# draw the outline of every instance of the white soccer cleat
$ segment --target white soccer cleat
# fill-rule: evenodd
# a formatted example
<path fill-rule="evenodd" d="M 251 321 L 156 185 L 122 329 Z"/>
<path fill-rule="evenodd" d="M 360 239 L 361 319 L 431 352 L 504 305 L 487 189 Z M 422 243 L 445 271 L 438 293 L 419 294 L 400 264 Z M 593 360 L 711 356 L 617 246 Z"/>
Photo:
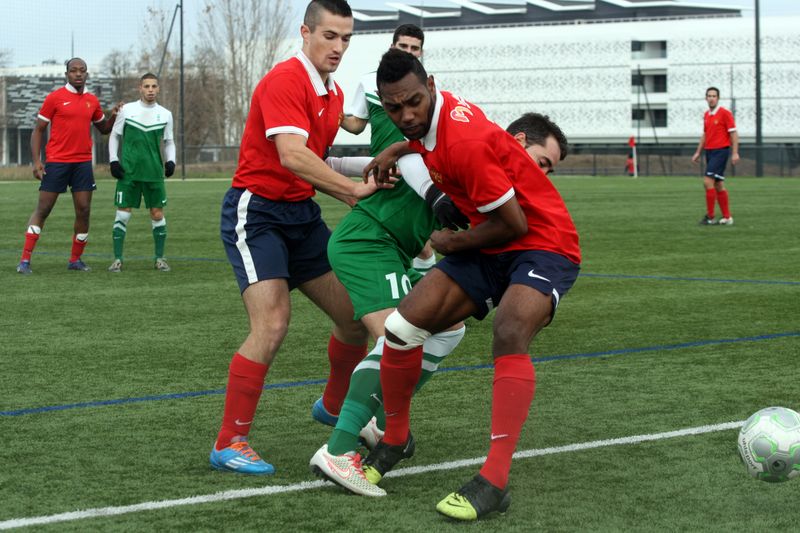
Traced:
<path fill-rule="evenodd" d="M 385 490 L 369 482 L 366 478 L 361 465 L 361 457 L 356 451 L 341 455 L 333 455 L 328 452 L 327 444 L 324 444 L 312 457 L 309 464 L 312 472 L 333 482 L 356 494 L 373 497 L 387 496 Z"/>
<path fill-rule="evenodd" d="M 365 427 L 360 431 L 359 436 L 368 450 L 372 450 L 384 436 L 384 432 L 378 428 L 375 417 L 372 417 Z"/>
<path fill-rule="evenodd" d="M 719 219 L 718 224 L 721 225 L 733 225 L 734 221 L 732 216 L 727 218 L 723 218 Z"/>
<path fill-rule="evenodd" d="M 122 270 L 122 261 L 116 258 L 108 268 L 108 271 L 114 273 L 120 273 Z"/>

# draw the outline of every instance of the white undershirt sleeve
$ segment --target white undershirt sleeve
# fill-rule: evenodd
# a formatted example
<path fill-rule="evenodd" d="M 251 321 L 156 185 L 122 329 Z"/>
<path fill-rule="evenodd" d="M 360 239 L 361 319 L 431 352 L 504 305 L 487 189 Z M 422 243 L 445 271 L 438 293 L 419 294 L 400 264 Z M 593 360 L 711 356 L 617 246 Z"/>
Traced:
<path fill-rule="evenodd" d="M 335 171 L 346 176 L 362 176 L 364 167 L 372 161 L 372 157 L 328 157 L 324 162 Z"/>
<path fill-rule="evenodd" d="M 399 158 L 397 163 L 398 169 L 405 182 L 414 189 L 417 194 L 424 199 L 429 187 L 433 184 L 430 175 L 421 155 L 417 154 L 410 154 Z"/>

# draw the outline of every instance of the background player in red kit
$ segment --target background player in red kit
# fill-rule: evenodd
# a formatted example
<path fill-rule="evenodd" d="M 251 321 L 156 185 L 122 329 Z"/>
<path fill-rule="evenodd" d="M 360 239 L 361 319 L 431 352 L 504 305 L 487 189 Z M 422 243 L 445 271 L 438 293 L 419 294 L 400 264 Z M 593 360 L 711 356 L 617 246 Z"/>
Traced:
<path fill-rule="evenodd" d="M 477 106 L 451 94 L 439 91 L 416 57 L 392 49 L 383 56 L 377 74 L 378 91 L 386 113 L 410 142 L 394 144 L 366 168 L 384 174 L 399 156 L 414 151 L 421 154 L 434 182 L 470 220 L 470 230 L 455 232 L 446 229 L 431 234 L 432 247 L 446 256 L 417 284 L 385 322 L 386 340 L 380 369 L 387 432 L 365 461 L 364 473 L 375 483 L 395 464 L 412 453 L 413 443 L 409 430 L 410 398 L 420 373 L 422 344 L 429 336 L 471 316 L 481 320 L 496 306 L 493 328 L 494 375 L 490 450 L 480 473 L 437 505 L 437 511 L 456 519 L 473 520 L 492 511 L 504 511 L 510 503 L 507 485 L 512 456 L 534 395 L 535 374 L 528 348 L 534 336 L 552 320 L 557 304 L 577 279 L 581 259 L 577 232 L 560 195 L 545 174 L 513 137 L 487 118 Z M 539 164 L 545 169 L 566 156 L 567 144 L 562 132 L 554 125 L 545 147 L 548 154 Z"/>
<path fill-rule="evenodd" d="M 92 192 L 96 187 L 93 176 L 92 163 L 92 141 L 90 131 L 91 123 L 103 134 L 110 132 L 121 103 L 114 107 L 110 116 L 106 119 L 97 97 L 84 89 L 88 75 L 86 63 L 81 58 L 73 58 L 66 62 L 67 85 L 48 94 L 39 112 L 36 124 L 31 137 L 31 146 L 34 177 L 41 182 L 38 203 L 28 222 L 24 246 L 17 272 L 28 275 L 32 272 L 30 264 L 31 256 L 46 220 L 55 205 L 59 195 L 70 188 L 72 193 L 75 215 L 73 243 L 68 266 L 70 270 L 87 271 L 91 269 L 80 260 L 88 239 Z M 46 165 L 41 162 L 42 137 L 50 124 L 50 136 L 46 146 Z"/>
<path fill-rule="evenodd" d="M 699 161 L 701 150 L 705 147 L 706 161 L 706 171 L 704 179 L 707 212 L 699 223 L 703 225 L 711 225 L 715 224 L 728 225 L 733 225 L 733 218 L 730 214 L 728 192 L 725 186 L 724 177 L 725 169 L 729 156 L 733 165 L 737 164 L 740 158 L 738 153 L 739 139 L 733 115 L 729 110 L 719 105 L 720 90 L 715 87 L 709 87 L 706 92 L 706 98 L 709 108 L 704 115 L 704 132 L 700 139 L 697 149 L 692 158 L 693 163 Z M 719 203 L 722 215 L 718 222 L 715 222 L 715 202 Z"/>
<path fill-rule="evenodd" d="M 367 331 L 356 319 L 346 290 L 336 278 L 327 259 L 327 244 L 330 231 L 320 217 L 320 208 L 312 199 L 317 188 L 351 205 L 376 190 L 375 184 L 357 183 L 331 169 L 322 159 L 336 136 L 343 110 L 343 94 L 330 75 L 337 69 L 353 31 L 352 11 L 346 1 L 336 0 L 316 0 L 309 3 L 301 30 L 304 45 L 296 56 L 275 66 L 255 88 L 241 144 L 238 166 L 231 187 L 224 198 L 221 217 L 221 236 L 240 288 L 250 322 L 250 333 L 231 360 L 222 424 L 210 456 L 210 464 L 218 469 L 250 474 L 273 474 L 274 467 L 260 458 L 246 442 L 269 367 L 286 335 L 291 312 L 289 291 L 297 287 L 335 322 L 328 349 L 331 371 L 322 399 L 325 410 L 337 416 L 347 391 L 351 372 L 366 354 Z"/>

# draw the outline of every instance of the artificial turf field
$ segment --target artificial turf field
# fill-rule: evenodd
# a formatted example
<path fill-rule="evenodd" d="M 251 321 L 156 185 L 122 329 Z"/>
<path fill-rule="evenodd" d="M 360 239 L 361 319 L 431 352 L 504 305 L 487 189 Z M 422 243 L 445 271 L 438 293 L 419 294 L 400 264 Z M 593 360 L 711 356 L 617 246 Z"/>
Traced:
<path fill-rule="evenodd" d="M 311 476 L 307 462 L 331 431 L 309 417 L 327 375 L 328 321 L 302 295 L 294 294 L 291 330 L 269 375 L 250 442 L 278 471 L 271 478 L 246 477 L 212 471 L 207 458 L 221 418 L 228 362 L 247 332 L 246 315 L 218 236 L 219 207 L 228 180 L 169 180 L 167 256 L 173 272 L 152 270 L 152 238 L 146 210 L 135 211 L 128 230 L 124 272 L 110 274 L 113 181 L 100 179 L 93 203 L 91 238 L 83 259 L 94 269 L 89 273 L 66 271 L 73 217 L 70 198 L 64 194 L 48 221 L 33 257 L 31 277 L 15 274 L 25 226 L 38 194 L 34 181 L 0 182 L 0 528 L 30 525 L 42 531 L 235 531 L 453 531 L 465 528 L 493 531 L 797 531 L 800 479 L 772 485 L 748 477 L 735 449 L 738 424 L 758 409 L 778 404 L 800 411 L 800 209 L 800 179 L 729 179 L 734 227 L 698 226 L 705 202 L 699 178 L 639 178 L 555 177 L 580 232 L 584 259 L 581 277 L 560 306 L 556 320 L 530 346 L 537 372 L 536 394 L 511 472 L 512 506 L 504 516 L 494 515 L 474 525 L 452 523 L 435 513 L 434 504 L 473 476 L 488 448 L 491 381 L 490 350 L 491 320 L 468 322 L 466 338 L 415 400 L 411 414 L 418 454 L 381 483 L 390 495 L 379 500 L 352 496 Z M 318 196 L 329 225 L 335 226 L 347 208 L 324 195 Z"/>

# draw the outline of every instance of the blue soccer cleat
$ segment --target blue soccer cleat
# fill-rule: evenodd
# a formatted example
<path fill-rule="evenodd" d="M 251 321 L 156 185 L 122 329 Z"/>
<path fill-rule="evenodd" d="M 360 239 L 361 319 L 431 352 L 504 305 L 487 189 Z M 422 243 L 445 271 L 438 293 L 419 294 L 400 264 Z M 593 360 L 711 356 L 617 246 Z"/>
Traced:
<path fill-rule="evenodd" d="M 67 270 L 82 271 L 88 272 L 92 269 L 85 264 L 82 260 L 78 259 L 77 261 L 72 261 L 68 262 Z"/>
<path fill-rule="evenodd" d="M 311 414 L 313 419 L 323 424 L 333 427 L 335 427 L 338 421 L 338 416 L 330 414 L 325 408 L 321 396 L 312 406 Z"/>
<path fill-rule="evenodd" d="M 211 451 L 209 460 L 212 467 L 219 470 L 254 475 L 269 475 L 275 472 L 274 466 L 262 460 L 258 454 L 248 445 L 246 439 L 242 439 L 221 450 L 217 450 L 215 444 Z"/>
<path fill-rule="evenodd" d="M 33 274 L 30 265 L 30 261 L 21 261 L 18 265 L 15 272 L 25 275 Z"/>

